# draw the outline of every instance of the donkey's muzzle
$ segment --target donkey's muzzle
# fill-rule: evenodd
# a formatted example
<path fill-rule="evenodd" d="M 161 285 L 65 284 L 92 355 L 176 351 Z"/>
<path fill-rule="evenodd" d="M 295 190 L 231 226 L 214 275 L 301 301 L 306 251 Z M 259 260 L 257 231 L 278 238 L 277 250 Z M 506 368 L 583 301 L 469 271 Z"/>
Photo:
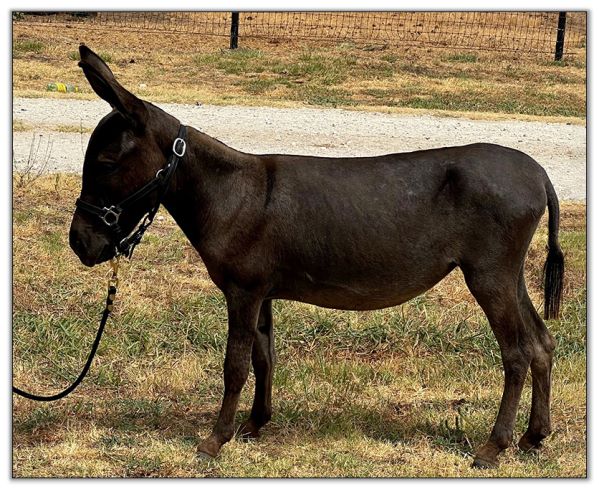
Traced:
<path fill-rule="evenodd" d="M 115 256 L 115 246 L 107 239 L 101 235 L 91 233 L 74 218 L 69 234 L 69 244 L 71 248 L 75 253 L 83 264 L 90 267 L 109 260 Z"/>

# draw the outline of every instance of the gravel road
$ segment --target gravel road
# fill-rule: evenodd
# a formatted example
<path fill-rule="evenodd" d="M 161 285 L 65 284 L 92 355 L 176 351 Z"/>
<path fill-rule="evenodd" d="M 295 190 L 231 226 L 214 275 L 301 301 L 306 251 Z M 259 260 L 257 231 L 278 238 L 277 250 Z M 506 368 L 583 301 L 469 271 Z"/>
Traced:
<path fill-rule="evenodd" d="M 390 114 L 314 108 L 286 109 L 281 108 L 168 104 L 156 104 L 186 124 L 194 127 L 239 150 L 255 153 L 275 153 L 310 154 L 324 156 L 365 156 L 481 142 L 495 143 L 518 149 L 530 155 L 545 167 L 561 200 L 586 200 L 586 127 L 559 123 L 512 121 L 488 121 L 457 118 Z M 44 155 L 49 152 L 47 171 L 80 172 L 89 133 L 55 131 L 60 125 L 73 127 L 93 128 L 110 109 L 109 105 L 101 100 L 93 101 L 15 98 L 13 102 L 13 119 L 24 123 L 33 130 L 13 132 L 13 158 L 15 167 L 20 170 L 31 160 L 43 160 Z M 29 157 L 34 140 L 34 158 Z"/>

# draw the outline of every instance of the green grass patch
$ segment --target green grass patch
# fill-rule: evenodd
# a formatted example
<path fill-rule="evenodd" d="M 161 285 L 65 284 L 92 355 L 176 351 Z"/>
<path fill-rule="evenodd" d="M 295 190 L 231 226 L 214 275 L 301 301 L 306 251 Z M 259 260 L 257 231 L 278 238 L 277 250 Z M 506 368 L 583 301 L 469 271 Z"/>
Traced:
<path fill-rule="evenodd" d="M 245 81 L 241 83 L 245 91 L 252 94 L 265 94 L 283 83 L 279 80 L 275 79 L 250 79 L 252 80 Z"/>
<path fill-rule="evenodd" d="M 586 68 L 586 63 L 582 60 L 574 58 L 565 58 L 561 60 L 555 60 L 544 63 L 549 66 L 556 67 L 573 67 L 577 68 L 582 69 Z"/>
<path fill-rule="evenodd" d="M 396 89 L 389 89 L 372 88 L 368 89 L 361 90 L 361 94 L 374 99 L 381 103 L 383 105 L 387 105 L 391 106 L 394 105 L 393 100 L 394 97 L 397 96 L 398 92 Z"/>
<path fill-rule="evenodd" d="M 17 58 L 30 53 L 39 54 L 44 51 L 45 45 L 40 41 L 32 39 L 20 39 L 13 41 L 12 50 L 13 48 L 13 58 Z"/>
<path fill-rule="evenodd" d="M 479 60 L 476 54 L 468 53 L 457 53 L 455 54 L 449 55 L 444 58 L 444 60 L 449 62 L 468 63 L 475 63 Z"/>
<path fill-rule="evenodd" d="M 112 54 L 105 52 L 99 52 L 98 54 L 101 59 L 105 62 L 107 63 L 111 63 L 113 61 L 113 57 Z"/>
<path fill-rule="evenodd" d="M 302 86 L 297 91 L 295 95 L 296 99 L 311 105 L 330 107 L 350 106 L 357 104 L 351 97 L 349 92 L 345 90 L 336 88 L 332 88 L 324 86 L 311 86 Z"/>
<path fill-rule="evenodd" d="M 443 110 L 475 112 L 492 112 L 497 111 L 508 114 L 522 114 L 536 116 L 548 116 L 557 115 L 567 117 L 581 117 L 585 114 L 574 104 L 570 104 L 566 98 L 562 99 L 558 105 L 556 95 L 550 94 L 538 94 L 539 102 L 532 103 L 511 95 L 500 96 L 492 100 L 487 99 L 480 91 L 466 91 L 439 93 L 434 93 L 409 97 L 401 104 L 411 108 L 431 110 Z M 553 102 L 553 104 L 543 104 L 543 100 Z"/>
<path fill-rule="evenodd" d="M 250 71 L 259 66 L 258 62 L 263 56 L 260 50 L 245 48 L 240 48 L 235 50 L 222 50 L 210 53 L 197 55 L 193 56 L 193 61 L 198 67 L 203 68 L 207 66 L 221 70 L 225 73 L 231 75 L 238 75 Z"/>
<path fill-rule="evenodd" d="M 560 241 L 563 248 L 567 250 L 566 256 L 565 257 L 568 267 L 574 268 L 581 272 L 585 270 L 587 265 L 587 259 L 586 250 L 587 246 L 586 235 L 586 230 L 571 230 L 561 236 Z"/>

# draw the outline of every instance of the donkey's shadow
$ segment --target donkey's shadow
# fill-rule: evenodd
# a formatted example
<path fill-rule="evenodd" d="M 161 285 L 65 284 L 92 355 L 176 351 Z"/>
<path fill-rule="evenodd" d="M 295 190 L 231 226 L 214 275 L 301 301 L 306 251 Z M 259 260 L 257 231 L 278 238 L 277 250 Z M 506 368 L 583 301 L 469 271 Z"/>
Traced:
<path fill-rule="evenodd" d="M 447 401 L 431 401 L 426 409 L 419 405 L 406 405 L 378 408 L 348 405 L 346 409 L 324 405 L 313 410 L 298 403 L 291 409 L 283 405 L 275 407 L 273 418 L 262 430 L 260 439 L 252 442 L 269 444 L 269 449 L 274 448 L 270 442 L 277 440 L 277 446 L 284 450 L 285 439 L 294 444 L 301 439 L 325 440 L 343 439 L 352 433 L 377 441 L 394 444 L 413 441 L 426 436 L 436 446 L 459 452 L 465 455 L 472 455 L 472 446 L 485 438 L 484 428 L 467 434 L 457 422 L 457 412 L 446 408 Z M 94 401 L 76 402 L 59 409 L 44 406 L 34 409 L 27 417 L 13 421 L 13 444 L 23 446 L 59 443 L 79 429 L 88 431 L 92 425 L 106 432 L 96 443 L 111 446 L 126 444 L 137 437 L 177 440 L 192 447 L 210 433 L 219 405 L 195 409 L 187 403 L 174 400 L 121 400 L 114 403 L 96 406 Z M 249 409 L 240 409 L 235 422 L 237 427 L 249 416 Z M 429 408 L 437 412 L 437 422 L 431 421 Z M 69 426 L 69 432 L 65 431 L 65 426 Z"/>

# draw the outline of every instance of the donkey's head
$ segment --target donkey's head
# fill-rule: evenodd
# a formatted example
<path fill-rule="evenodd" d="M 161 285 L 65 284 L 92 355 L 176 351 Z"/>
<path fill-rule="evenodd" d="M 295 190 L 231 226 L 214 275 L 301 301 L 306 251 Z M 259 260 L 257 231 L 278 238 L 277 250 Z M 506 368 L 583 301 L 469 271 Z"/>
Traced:
<path fill-rule="evenodd" d="M 82 177 L 81 201 L 97 208 L 107 208 L 121 201 L 154 178 L 158 170 L 163 166 L 178 128 L 178 121 L 156 107 L 139 99 L 118 83 L 108 66 L 93 51 L 81 44 L 79 64 L 94 91 L 112 106 L 113 110 L 99 122 L 92 134 L 85 155 Z M 155 202 L 158 197 L 155 191 L 128 206 L 119 217 L 109 213 L 104 218 L 78 206 L 74 214 L 69 235 L 71 247 L 85 265 L 92 266 L 110 259 L 114 256 L 118 238 L 130 233 L 142 217 Z M 116 218 L 119 227 L 113 225 Z"/>

